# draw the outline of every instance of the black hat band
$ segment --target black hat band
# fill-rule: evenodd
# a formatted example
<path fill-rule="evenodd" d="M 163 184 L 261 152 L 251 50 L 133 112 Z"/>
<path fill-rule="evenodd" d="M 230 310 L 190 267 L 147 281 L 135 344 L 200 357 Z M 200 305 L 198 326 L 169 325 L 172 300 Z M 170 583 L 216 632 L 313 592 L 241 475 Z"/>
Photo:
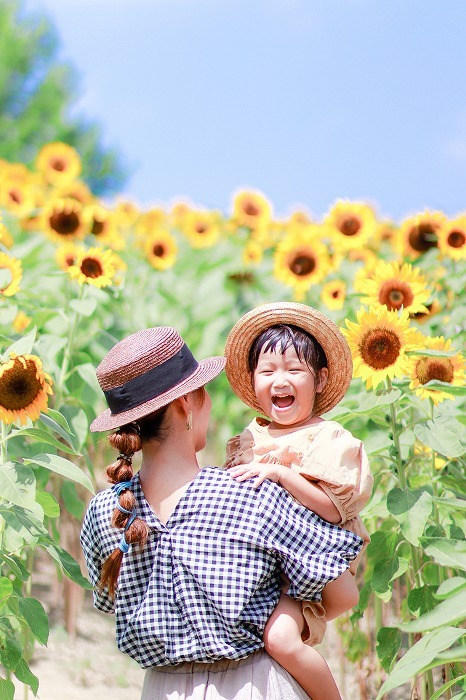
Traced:
<path fill-rule="evenodd" d="M 185 343 L 178 352 L 163 363 L 132 379 L 120 386 L 104 391 L 108 406 L 114 415 L 133 409 L 163 394 L 167 391 L 177 386 L 184 380 L 193 374 L 199 365 Z"/>

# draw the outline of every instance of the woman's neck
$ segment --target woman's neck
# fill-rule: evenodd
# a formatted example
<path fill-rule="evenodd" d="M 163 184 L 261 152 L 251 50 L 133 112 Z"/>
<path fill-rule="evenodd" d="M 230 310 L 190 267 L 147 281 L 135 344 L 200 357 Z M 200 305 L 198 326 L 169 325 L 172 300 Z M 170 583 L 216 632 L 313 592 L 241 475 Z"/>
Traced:
<path fill-rule="evenodd" d="M 148 442 L 144 445 L 142 452 L 143 457 L 139 477 L 145 498 L 163 523 L 167 521 L 183 494 L 199 473 L 199 467 L 194 449 L 190 441 L 183 433 L 176 435 L 172 432 L 162 443 Z"/>

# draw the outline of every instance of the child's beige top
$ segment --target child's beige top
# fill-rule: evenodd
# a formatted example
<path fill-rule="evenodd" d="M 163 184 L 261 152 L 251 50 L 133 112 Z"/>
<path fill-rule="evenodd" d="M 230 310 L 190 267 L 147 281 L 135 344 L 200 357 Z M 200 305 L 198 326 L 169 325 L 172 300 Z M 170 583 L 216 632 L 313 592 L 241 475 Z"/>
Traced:
<path fill-rule="evenodd" d="M 262 463 L 277 463 L 290 468 L 321 487 L 334 504 L 341 516 L 340 526 L 362 536 L 366 543 L 370 541 L 369 535 L 358 514 L 370 499 L 373 482 L 368 460 L 363 444 L 337 422 L 316 418 L 312 424 L 295 430 L 269 431 L 270 422 L 256 417 L 241 434 L 230 439 L 227 444 L 227 456 L 225 468 L 254 461 Z"/>

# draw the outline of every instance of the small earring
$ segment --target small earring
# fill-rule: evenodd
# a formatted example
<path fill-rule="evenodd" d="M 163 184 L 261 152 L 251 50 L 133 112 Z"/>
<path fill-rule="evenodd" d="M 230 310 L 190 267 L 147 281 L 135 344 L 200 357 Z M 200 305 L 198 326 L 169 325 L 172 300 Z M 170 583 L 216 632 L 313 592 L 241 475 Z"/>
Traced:
<path fill-rule="evenodd" d="M 190 410 L 187 416 L 186 428 L 188 431 L 192 430 L 193 426 L 192 412 Z"/>

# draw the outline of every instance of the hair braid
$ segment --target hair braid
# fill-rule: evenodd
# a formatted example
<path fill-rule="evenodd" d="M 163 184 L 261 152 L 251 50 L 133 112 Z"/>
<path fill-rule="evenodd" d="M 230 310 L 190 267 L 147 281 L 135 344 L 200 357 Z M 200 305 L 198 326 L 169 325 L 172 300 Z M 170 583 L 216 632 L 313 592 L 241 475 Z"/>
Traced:
<path fill-rule="evenodd" d="M 109 436 L 109 441 L 112 446 L 119 450 L 119 455 L 116 461 L 108 467 L 107 474 L 109 481 L 114 484 L 130 481 L 133 477 L 132 460 L 134 453 L 140 450 L 142 445 L 138 423 L 131 423 L 120 428 Z M 111 521 L 113 527 L 124 530 L 122 542 L 143 547 L 148 539 L 149 527 L 144 520 L 134 517 L 135 499 L 134 495 L 129 488 L 124 488 L 118 495 L 119 507 L 115 508 Z M 103 565 L 100 578 L 97 585 L 100 590 L 107 588 L 110 598 L 115 597 L 117 583 L 124 552 L 120 545 L 109 556 Z"/>

